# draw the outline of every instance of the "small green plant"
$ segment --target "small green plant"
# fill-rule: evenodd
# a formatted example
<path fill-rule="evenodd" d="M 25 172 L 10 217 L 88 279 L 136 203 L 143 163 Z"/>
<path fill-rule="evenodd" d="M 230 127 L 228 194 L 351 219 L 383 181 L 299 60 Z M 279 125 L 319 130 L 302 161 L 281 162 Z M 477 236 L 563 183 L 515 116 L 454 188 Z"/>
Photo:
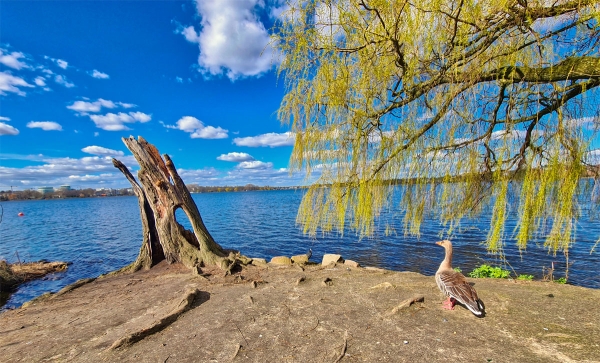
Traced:
<path fill-rule="evenodd" d="M 534 277 L 533 275 L 524 274 L 520 274 L 519 276 L 518 274 L 517 280 L 532 281 Z"/>
<path fill-rule="evenodd" d="M 479 267 L 475 268 L 472 272 L 469 273 L 469 276 L 475 278 L 506 278 L 510 276 L 510 271 L 501 269 L 500 267 L 494 267 L 484 264 Z"/>
<path fill-rule="evenodd" d="M 454 271 L 461 273 L 462 271 L 462 269 L 458 267 L 453 268 Z"/>
<path fill-rule="evenodd" d="M 553 281 L 560 284 L 565 284 L 567 283 L 567 279 L 564 277 L 562 277 L 556 280 Z"/>

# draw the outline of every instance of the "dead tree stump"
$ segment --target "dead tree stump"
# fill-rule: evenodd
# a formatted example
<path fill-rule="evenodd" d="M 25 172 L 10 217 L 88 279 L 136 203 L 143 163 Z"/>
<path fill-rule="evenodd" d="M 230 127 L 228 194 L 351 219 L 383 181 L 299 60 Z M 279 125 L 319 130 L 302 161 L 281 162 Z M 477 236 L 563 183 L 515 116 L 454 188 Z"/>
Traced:
<path fill-rule="evenodd" d="M 121 138 L 126 146 L 133 154 L 140 166 L 138 173 L 139 184 L 125 165 L 114 158 L 113 163 L 128 179 L 138 200 L 143 231 L 143 243 L 137 258 L 132 264 L 120 270 L 135 271 L 142 269 L 148 269 L 164 259 L 169 263 L 179 262 L 190 268 L 207 265 L 215 265 L 229 272 L 234 265 L 247 261 L 235 251 L 224 250 L 212 237 L 203 223 L 200 213 L 187 188 L 177 172 L 172 160 L 165 154 L 162 158 L 156 147 L 140 137 Z M 193 231 L 186 230 L 176 219 L 175 214 L 180 207 L 191 222 Z"/>

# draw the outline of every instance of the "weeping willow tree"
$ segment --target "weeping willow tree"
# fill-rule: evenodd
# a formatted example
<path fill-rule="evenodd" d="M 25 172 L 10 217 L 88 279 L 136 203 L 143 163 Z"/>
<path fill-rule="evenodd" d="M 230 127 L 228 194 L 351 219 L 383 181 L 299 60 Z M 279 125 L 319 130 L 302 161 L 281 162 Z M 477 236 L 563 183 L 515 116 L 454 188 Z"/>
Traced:
<path fill-rule="evenodd" d="M 281 120 L 290 124 L 296 136 L 290 167 L 305 171 L 316 180 L 304 196 L 297 217 L 308 234 L 350 227 L 363 236 L 371 235 L 380 212 L 391 204 L 393 191 L 402 190 L 400 201 L 406 233 L 418 234 L 425 217 L 435 212 L 451 232 L 465 216 L 472 218 L 487 212 L 491 222 L 487 242 L 490 251 L 500 252 L 508 233 L 514 235 L 521 249 L 537 234 L 543 233 L 548 249 L 567 251 L 574 238 L 575 223 L 580 212 L 581 176 L 597 175 L 598 150 L 594 150 L 599 120 L 600 50 L 600 6 L 598 1 L 493 0 L 485 1 L 461 0 L 315 0 L 291 2 L 274 33 L 274 40 L 283 55 L 279 71 L 287 87 L 278 113 Z M 505 230 L 508 213 L 517 213 L 517 230 Z M 400 181 L 403 188 L 393 187 Z"/>

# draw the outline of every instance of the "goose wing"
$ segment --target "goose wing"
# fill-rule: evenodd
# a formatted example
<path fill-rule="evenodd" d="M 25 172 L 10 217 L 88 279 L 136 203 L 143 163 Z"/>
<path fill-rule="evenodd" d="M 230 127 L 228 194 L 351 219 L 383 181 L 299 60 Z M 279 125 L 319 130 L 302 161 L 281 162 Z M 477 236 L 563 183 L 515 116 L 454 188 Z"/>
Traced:
<path fill-rule="evenodd" d="M 442 292 L 463 304 L 472 312 L 477 315 L 481 315 L 483 311 L 483 307 L 474 288 L 470 285 L 462 274 L 453 270 L 445 270 L 436 273 L 436 281 Z"/>

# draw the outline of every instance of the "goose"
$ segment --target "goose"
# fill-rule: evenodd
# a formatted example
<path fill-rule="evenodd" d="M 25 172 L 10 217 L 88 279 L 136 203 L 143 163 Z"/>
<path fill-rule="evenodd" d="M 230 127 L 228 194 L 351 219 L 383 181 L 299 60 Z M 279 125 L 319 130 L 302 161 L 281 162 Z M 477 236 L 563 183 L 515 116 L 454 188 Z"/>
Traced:
<path fill-rule="evenodd" d="M 475 290 L 467 281 L 464 275 L 457 271 L 453 270 L 451 265 L 452 261 L 452 244 L 450 240 L 436 241 L 437 245 L 444 247 L 445 251 L 445 258 L 441 263 L 435 275 L 436 282 L 439 288 L 448 298 L 443 305 L 444 309 L 453 310 L 456 301 L 460 302 L 470 310 L 475 316 L 483 316 L 484 312 L 484 307 Z"/>

